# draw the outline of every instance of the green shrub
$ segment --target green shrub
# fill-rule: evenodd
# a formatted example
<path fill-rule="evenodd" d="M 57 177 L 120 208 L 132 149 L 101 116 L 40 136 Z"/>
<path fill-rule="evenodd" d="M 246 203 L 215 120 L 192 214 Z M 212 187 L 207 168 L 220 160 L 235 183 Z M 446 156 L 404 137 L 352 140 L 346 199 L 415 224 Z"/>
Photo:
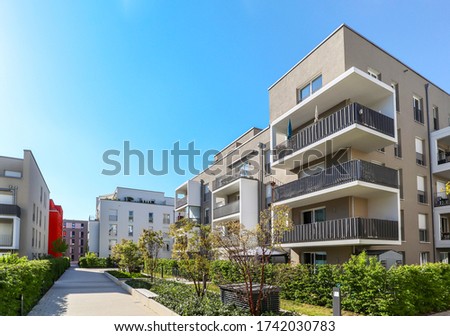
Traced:
<path fill-rule="evenodd" d="M 240 273 L 240 271 L 236 265 L 228 260 L 216 260 L 211 262 L 210 269 L 210 280 L 215 284 L 221 284 L 236 283 L 243 282 L 243 278 Z"/>
<path fill-rule="evenodd" d="M 68 258 L 54 258 L 46 260 L 36 260 L 24 262 L 10 263 L 0 263 L 0 298 L 0 315 L 21 315 L 21 297 L 23 296 L 24 309 L 23 313 L 25 314 L 29 312 L 42 296 L 46 292 L 65 270 L 68 266 Z"/>
<path fill-rule="evenodd" d="M 110 257 L 106 258 L 99 258 L 95 253 L 89 252 L 83 257 L 80 257 L 78 264 L 80 268 L 111 268 L 116 266 L 112 259 Z"/>

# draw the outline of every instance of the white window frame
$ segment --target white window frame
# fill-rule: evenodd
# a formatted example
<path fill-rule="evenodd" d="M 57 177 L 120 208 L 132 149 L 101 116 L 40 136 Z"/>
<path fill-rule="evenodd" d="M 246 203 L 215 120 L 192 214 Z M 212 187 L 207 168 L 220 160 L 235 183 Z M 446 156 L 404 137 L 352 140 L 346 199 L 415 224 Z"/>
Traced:
<path fill-rule="evenodd" d="M 313 219 L 311 223 L 314 223 L 316 222 L 315 219 L 315 211 L 324 209 L 325 211 L 325 221 L 326 219 L 326 208 L 325 206 L 321 206 L 321 207 L 312 208 L 301 211 L 301 224 L 305 224 L 304 221 L 304 216 L 302 215 L 306 212 L 312 212 L 312 219 Z M 305 223 L 307 224 L 311 224 L 309 223 Z"/>

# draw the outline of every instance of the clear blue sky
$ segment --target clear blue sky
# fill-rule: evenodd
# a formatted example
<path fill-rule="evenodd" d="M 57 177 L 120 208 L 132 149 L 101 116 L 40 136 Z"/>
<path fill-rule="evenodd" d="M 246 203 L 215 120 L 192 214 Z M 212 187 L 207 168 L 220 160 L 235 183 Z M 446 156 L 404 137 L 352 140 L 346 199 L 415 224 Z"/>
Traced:
<path fill-rule="evenodd" d="M 131 175 L 106 176 L 101 174 L 103 169 L 112 169 L 102 161 L 103 152 L 110 149 L 123 150 L 123 141 L 130 141 L 131 147 L 143 151 L 154 150 L 158 157 L 163 149 L 170 149 L 177 140 L 183 149 L 193 140 L 199 150 L 220 149 L 252 126 L 265 127 L 268 123 L 268 87 L 342 23 L 346 23 L 445 90 L 450 93 L 450 1 L 376 1 L 206 0 L 176 1 L 112 0 L 44 1 L 0 0 L 0 118 L 1 132 L 0 155 L 21 157 L 24 148 L 32 150 L 51 190 L 51 197 L 64 208 L 65 218 L 85 219 L 95 213 L 95 196 L 113 191 L 117 185 L 163 191 L 172 197 L 175 188 L 191 176 L 178 176 L 171 168 L 166 176 L 138 175 L 137 164 L 132 160 Z M 201 169 L 201 160 L 196 160 L 197 167 Z"/>

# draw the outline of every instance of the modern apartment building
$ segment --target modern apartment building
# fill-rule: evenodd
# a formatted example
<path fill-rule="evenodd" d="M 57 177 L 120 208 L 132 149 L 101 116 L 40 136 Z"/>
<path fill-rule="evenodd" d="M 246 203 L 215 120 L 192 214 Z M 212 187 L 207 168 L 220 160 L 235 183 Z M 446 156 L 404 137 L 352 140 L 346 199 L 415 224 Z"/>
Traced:
<path fill-rule="evenodd" d="M 248 227 L 257 223 L 259 210 L 271 203 L 289 205 L 295 229 L 284 236 L 283 247 L 290 250 L 292 262 L 319 264 L 324 263 L 343 263 L 351 254 L 366 250 L 388 264 L 396 263 L 416 264 L 431 261 L 447 261 L 450 248 L 450 203 L 446 194 L 450 189 L 446 184 L 450 177 L 450 129 L 449 124 L 450 102 L 449 94 L 385 51 L 346 25 L 342 25 L 295 65 L 269 88 L 270 126 L 263 130 L 253 128 L 220 152 L 212 166 L 176 190 L 176 215 L 185 216 L 184 209 L 196 208 L 187 214 L 205 223 L 236 218 Z M 200 208 L 197 197 L 189 198 L 199 187 L 201 197 Z"/>
<path fill-rule="evenodd" d="M 0 157 L 0 253 L 15 252 L 22 256 L 26 256 L 30 259 L 37 258 L 48 253 L 48 237 L 49 189 L 34 157 L 30 150 L 24 150 L 24 154 L 23 158 Z"/>
<path fill-rule="evenodd" d="M 97 197 L 97 201 L 96 219 L 89 222 L 89 251 L 97 253 L 101 257 L 106 257 L 110 255 L 112 247 L 124 239 L 138 241 L 143 229 L 151 229 L 155 231 L 161 231 L 164 236 L 164 246 L 160 252 L 160 257 L 165 258 L 170 258 L 173 243 L 169 235 L 169 225 L 174 222 L 174 201 L 173 197 L 165 197 L 164 192 L 159 192 L 119 187 L 117 187 L 114 193 L 107 195 Z"/>
<path fill-rule="evenodd" d="M 66 256 L 70 258 L 71 261 L 78 261 L 80 257 L 84 256 L 87 251 L 88 241 L 88 221 L 80 220 L 64 219 L 62 226 L 62 232 L 63 238 L 68 246 L 68 248 L 66 252 Z"/>

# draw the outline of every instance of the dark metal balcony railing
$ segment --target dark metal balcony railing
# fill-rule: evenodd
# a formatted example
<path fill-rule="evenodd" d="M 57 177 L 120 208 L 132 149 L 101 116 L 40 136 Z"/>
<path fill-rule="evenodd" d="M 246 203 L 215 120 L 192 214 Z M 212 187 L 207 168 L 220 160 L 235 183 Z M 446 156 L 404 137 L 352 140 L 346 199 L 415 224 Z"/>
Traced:
<path fill-rule="evenodd" d="M 353 124 L 359 124 L 375 130 L 381 133 L 394 137 L 395 135 L 394 124 L 394 120 L 389 117 L 364 106 L 357 103 L 353 103 L 348 105 L 327 117 L 313 124 L 306 127 L 295 134 L 289 139 L 275 147 L 275 154 L 278 160 L 328 136 L 337 132 Z"/>
<path fill-rule="evenodd" d="M 249 171 L 244 169 L 242 170 L 235 171 L 219 177 L 214 180 L 212 184 L 213 190 L 216 190 L 224 186 L 233 182 L 242 177 L 250 178 L 254 178 L 252 176 L 252 171 Z"/>
<path fill-rule="evenodd" d="M 176 199 L 176 207 L 178 208 L 183 206 L 187 204 L 187 196 L 184 196 L 186 197 Z"/>
<path fill-rule="evenodd" d="M 397 170 L 361 160 L 354 160 L 330 167 L 315 175 L 307 176 L 286 184 L 279 186 L 274 189 L 274 197 L 273 201 L 276 202 L 288 199 L 343 184 L 358 180 L 394 188 L 398 188 L 398 174 Z"/>
<path fill-rule="evenodd" d="M 12 234 L 0 234 L 0 247 L 8 247 L 12 245 Z"/>
<path fill-rule="evenodd" d="M 449 195 L 448 195 L 444 192 L 439 192 L 438 194 L 434 194 L 434 206 L 437 207 L 442 206 L 446 206 L 450 205 Z"/>
<path fill-rule="evenodd" d="M 21 209 L 20 207 L 16 205 L 6 204 L 0 204 L 0 215 L 11 215 L 20 218 L 21 214 Z"/>
<path fill-rule="evenodd" d="M 235 201 L 222 206 L 218 207 L 214 209 L 214 219 L 215 219 L 227 216 L 233 214 L 238 213 L 240 210 L 239 201 Z"/>
<path fill-rule="evenodd" d="M 304 242 L 329 241 L 355 239 L 398 240 L 399 234 L 397 221 L 366 218 L 345 218 L 312 223 L 295 225 L 292 231 L 285 233 L 282 243 L 299 243 Z"/>

